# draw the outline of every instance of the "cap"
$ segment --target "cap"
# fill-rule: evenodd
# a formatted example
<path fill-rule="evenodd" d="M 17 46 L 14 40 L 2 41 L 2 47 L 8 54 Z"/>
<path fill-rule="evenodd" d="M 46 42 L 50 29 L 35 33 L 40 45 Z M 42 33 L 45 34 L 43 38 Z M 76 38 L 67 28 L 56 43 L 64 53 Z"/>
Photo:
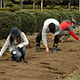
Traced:
<path fill-rule="evenodd" d="M 73 26 L 76 27 L 77 23 L 76 20 L 73 20 L 71 22 L 76 25 Z"/>
<path fill-rule="evenodd" d="M 15 27 L 11 28 L 10 36 L 11 35 L 12 36 L 16 36 L 20 35 L 20 30 L 16 27 Z"/>

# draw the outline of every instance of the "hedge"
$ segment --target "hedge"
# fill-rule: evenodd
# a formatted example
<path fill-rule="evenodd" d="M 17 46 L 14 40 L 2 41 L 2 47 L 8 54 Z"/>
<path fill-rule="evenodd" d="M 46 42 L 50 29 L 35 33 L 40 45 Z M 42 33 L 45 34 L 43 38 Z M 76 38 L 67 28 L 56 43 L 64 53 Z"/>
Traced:
<path fill-rule="evenodd" d="M 8 7 L 13 7 L 13 2 L 9 1 L 6 3 L 7 8 Z"/>
<path fill-rule="evenodd" d="M 69 19 L 69 20 L 73 20 L 72 19 L 71 17 L 69 17 L 70 15 L 74 15 L 72 12 L 73 11 L 66 11 L 67 16 L 68 14 Z M 73 17 L 76 21 L 76 17 L 75 16 Z"/>
<path fill-rule="evenodd" d="M 21 21 L 21 30 L 27 34 L 33 34 L 35 31 L 36 26 L 37 22 L 36 17 L 30 13 L 25 11 L 26 12 L 22 11 L 16 11 L 15 13 L 20 17 Z"/>
<path fill-rule="evenodd" d="M 76 18 L 77 24 L 80 20 L 80 12 L 74 11 L 72 11 L 72 12 Z"/>
<path fill-rule="evenodd" d="M 59 13 L 55 11 L 56 12 L 52 11 L 47 11 L 47 14 L 48 12 L 51 16 L 53 18 L 59 21 L 60 22 L 61 22 L 61 18 Z"/>
<path fill-rule="evenodd" d="M 33 34 L 35 32 L 39 32 L 43 26 L 44 21 L 49 18 L 54 18 L 58 20 L 60 22 L 65 19 L 70 19 L 70 20 L 72 19 L 68 16 L 70 15 L 74 15 L 74 19 L 78 22 L 80 21 L 80 12 L 70 11 L 72 12 L 67 11 L 63 12 L 64 11 L 60 12 L 62 11 L 53 12 L 53 11 L 39 12 L 41 11 L 35 12 L 32 14 L 30 12 L 24 11 L 17 11 L 13 13 L 12 12 L 4 11 L 0 11 L 0 39 L 6 38 L 9 34 L 10 31 L 12 27 L 15 27 L 13 26 L 17 27 L 24 32 L 28 34 Z"/>
<path fill-rule="evenodd" d="M 11 29 L 11 28 L 15 26 L 19 28 L 20 30 L 21 24 L 21 20 L 20 19 L 15 13 L 9 12 L 0 11 L 0 39 L 5 38 L 8 36 Z"/>
<path fill-rule="evenodd" d="M 0 8 L 0 11 L 7 11 L 11 10 L 11 8 Z"/>
<path fill-rule="evenodd" d="M 33 9 L 33 5 L 23 5 L 23 9 Z"/>
<path fill-rule="evenodd" d="M 69 19 L 69 17 L 66 13 L 66 12 L 61 11 L 57 11 L 60 15 L 61 21 L 59 22 L 61 22 L 66 19 Z"/>
<path fill-rule="evenodd" d="M 14 5 L 9 11 L 13 12 L 18 11 L 20 10 L 20 6 L 16 4 L 14 4 Z"/>
<path fill-rule="evenodd" d="M 58 10 L 60 11 L 63 11 L 63 7 L 62 9 L 61 5 L 57 5 L 53 8 Z"/>
<path fill-rule="evenodd" d="M 43 26 L 44 21 L 49 18 L 51 18 L 51 15 L 46 12 L 36 12 L 32 14 L 35 15 L 37 19 L 37 25 L 36 32 L 39 32 Z"/>

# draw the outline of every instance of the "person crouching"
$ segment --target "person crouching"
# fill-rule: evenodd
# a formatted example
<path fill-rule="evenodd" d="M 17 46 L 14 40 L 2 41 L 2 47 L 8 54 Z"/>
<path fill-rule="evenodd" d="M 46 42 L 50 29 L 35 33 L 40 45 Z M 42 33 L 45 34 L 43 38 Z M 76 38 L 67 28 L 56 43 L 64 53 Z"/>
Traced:
<path fill-rule="evenodd" d="M 2 55 L 8 47 L 9 45 L 9 51 L 12 55 L 12 61 L 16 61 L 16 58 L 20 58 L 20 62 L 25 62 L 23 61 L 25 54 L 26 50 L 26 46 L 30 43 L 29 42 L 24 32 L 20 31 L 17 27 L 12 27 L 10 33 L 5 42 L 5 43 L 2 48 L 0 52 L 0 59 L 1 61 L 1 57 Z"/>

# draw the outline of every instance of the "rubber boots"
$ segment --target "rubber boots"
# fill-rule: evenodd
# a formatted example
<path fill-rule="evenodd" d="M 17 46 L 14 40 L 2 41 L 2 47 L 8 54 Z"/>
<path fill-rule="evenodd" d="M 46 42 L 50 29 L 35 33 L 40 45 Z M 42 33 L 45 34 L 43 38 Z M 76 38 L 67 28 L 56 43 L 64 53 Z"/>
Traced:
<path fill-rule="evenodd" d="M 36 43 L 35 47 L 36 45 L 36 50 L 35 48 L 34 52 L 39 52 L 40 50 L 40 43 Z"/>
<path fill-rule="evenodd" d="M 22 57 L 21 59 L 20 57 L 20 62 L 23 63 L 24 62 Z"/>
<path fill-rule="evenodd" d="M 53 53 L 56 53 L 56 48 L 53 48 Z"/>
<path fill-rule="evenodd" d="M 21 54 L 23 55 L 20 57 L 20 62 L 23 63 L 24 61 L 23 62 L 25 54 Z"/>
<path fill-rule="evenodd" d="M 53 49 L 53 53 L 56 53 L 57 48 L 58 44 L 54 43 Z"/>
<path fill-rule="evenodd" d="M 12 55 L 12 61 L 16 61 L 16 57 L 13 57 Z"/>

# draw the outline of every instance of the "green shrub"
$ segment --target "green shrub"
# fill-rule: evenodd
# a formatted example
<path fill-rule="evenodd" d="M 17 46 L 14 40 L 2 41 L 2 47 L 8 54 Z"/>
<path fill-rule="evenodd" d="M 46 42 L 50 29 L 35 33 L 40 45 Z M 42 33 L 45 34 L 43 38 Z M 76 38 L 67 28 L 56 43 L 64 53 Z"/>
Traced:
<path fill-rule="evenodd" d="M 67 9 L 67 5 L 62 7 L 65 9 Z"/>
<path fill-rule="evenodd" d="M 75 17 L 77 22 L 79 22 L 80 20 L 80 13 L 76 11 L 72 11 L 72 13 L 73 13 Z"/>
<path fill-rule="evenodd" d="M 74 6 L 70 6 L 70 9 L 74 9 Z"/>
<path fill-rule="evenodd" d="M 50 9 L 50 5 L 48 5 L 47 4 L 46 9 Z"/>
<path fill-rule="evenodd" d="M 9 1 L 6 3 L 6 6 L 13 7 L 13 2 Z"/>
<path fill-rule="evenodd" d="M 10 11 L 12 9 L 10 8 L 0 8 L 0 11 Z"/>
<path fill-rule="evenodd" d="M 35 10 L 31 9 L 22 9 L 19 11 L 26 11 L 32 13 L 37 12 L 35 11 L 39 11 L 41 10 L 37 10 L 33 9 Z"/>
<path fill-rule="evenodd" d="M 26 12 L 22 11 L 16 11 L 15 13 L 20 17 L 21 21 L 21 30 L 26 33 L 29 34 L 33 34 L 35 31 L 36 26 L 37 22 L 36 17 L 30 13 L 25 11 Z"/>
<path fill-rule="evenodd" d="M 69 19 L 69 17 L 66 13 L 66 12 L 61 11 L 57 11 L 60 15 L 61 21 L 59 22 L 61 22 L 66 19 Z"/>
<path fill-rule="evenodd" d="M 70 11 L 70 9 L 65 9 L 62 11 Z"/>
<path fill-rule="evenodd" d="M 74 15 L 72 12 L 73 11 L 66 11 L 66 13 L 68 16 L 73 15 Z M 69 20 L 72 20 L 71 16 L 70 18 L 69 16 Z M 72 18 L 76 19 L 75 15 L 74 17 Z"/>
<path fill-rule="evenodd" d="M 33 9 L 33 5 L 23 5 L 23 9 Z"/>
<path fill-rule="evenodd" d="M 60 5 L 57 5 L 53 8 L 59 10 L 62 8 Z"/>
<path fill-rule="evenodd" d="M 58 12 L 50 11 L 45 11 L 51 15 L 51 17 L 59 21 L 60 23 L 61 19 L 60 14 Z"/>
<path fill-rule="evenodd" d="M 21 20 L 20 19 L 15 13 L 9 12 L 0 11 L 0 39 L 5 38 L 7 37 L 12 27 L 16 26 L 17 27 L 20 29 L 21 25 Z"/>
<path fill-rule="evenodd" d="M 76 9 L 78 9 L 78 6 L 73 7 Z"/>
<path fill-rule="evenodd" d="M 47 4 L 46 9 L 53 9 L 53 6 L 52 5 L 48 5 Z"/>
<path fill-rule="evenodd" d="M 11 8 L 10 12 L 11 11 L 12 12 L 19 11 L 20 10 L 20 6 L 16 4 Z"/>
<path fill-rule="evenodd" d="M 51 15 L 46 12 L 36 12 L 32 14 L 35 15 L 37 19 L 37 26 L 36 30 L 37 32 L 40 31 L 43 26 L 44 21 L 49 18 L 51 18 Z"/>
<path fill-rule="evenodd" d="M 23 5 L 23 9 L 33 9 L 33 5 Z M 35 9 L 40 9 L 40 5 L 35 5 Z"/>
<path fill-rule="evenodd" d="M 61 11 L 65 10 L 61 7 L 60 11 Z"/>

